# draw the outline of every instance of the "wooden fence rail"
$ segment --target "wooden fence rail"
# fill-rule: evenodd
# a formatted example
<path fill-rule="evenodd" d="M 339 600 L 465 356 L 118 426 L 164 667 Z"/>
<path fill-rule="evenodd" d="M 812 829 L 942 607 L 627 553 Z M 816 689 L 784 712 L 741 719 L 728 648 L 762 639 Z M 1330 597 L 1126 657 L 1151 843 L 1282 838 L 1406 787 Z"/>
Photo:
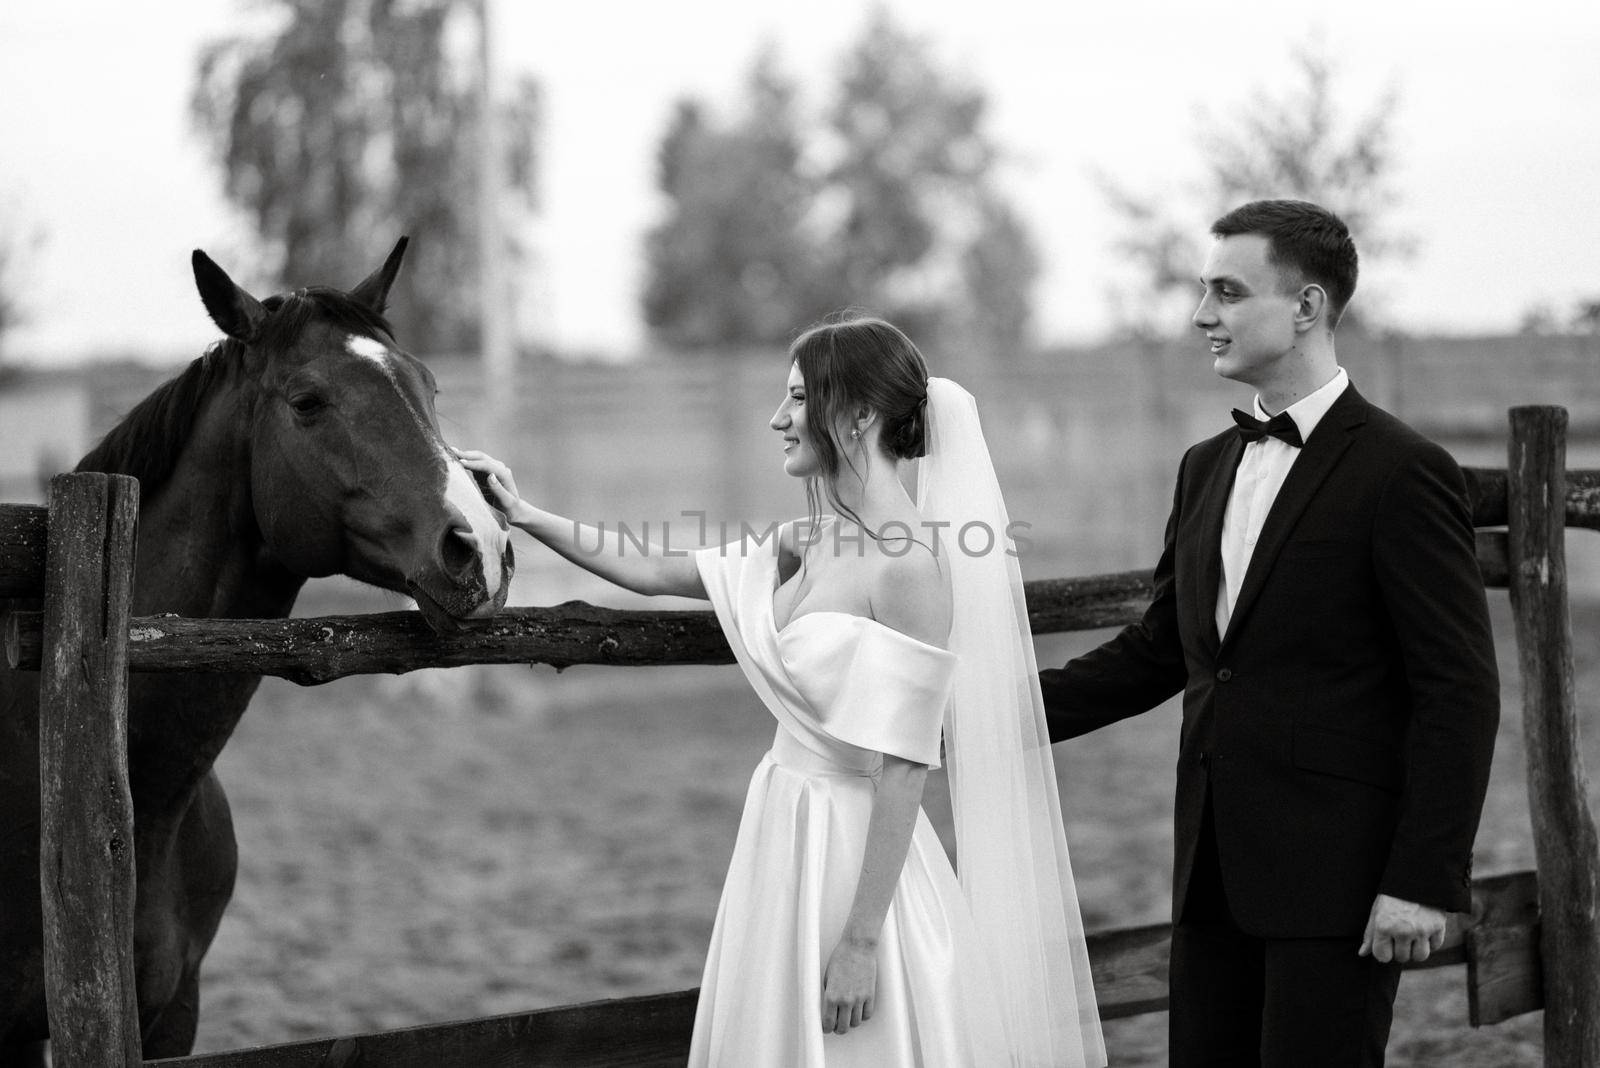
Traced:
<path fill-rule="evenodd" d="M 131 945 L 131 810 L 126 803 L 126 680 L 128 671 L 224 671 L 272 674 L 311 684 L 352 674 L 489 662 L 613 664 L 726 663 L 732 658 L 710 612 L 617 612 L 577 603 L 509 612 L 454 636 L 433 635 L 417 613 L 272 621 L 127 618 L 137 489 L 125 476 L 58 475 L 48 509 L 0 504 L 0 597 L 45 597 L 44 611 L 10 611 L 0 623 L 9 667 L 42 671 L 41 772 L 46 866 L 46 965 L 57 1068 L 139 1066 Z M 1600 1065 L 1600 855 L 1577 754 L 1563 542 L 1565 526 L 1600 529 L 1600 471 L 1563 471 L 1565 413 L 1559 409 L 1513 409 L 1508 470 L 1468 469 L 1475 525 L 1508 529 L 1479 531 L 1478 556 L 1486 585 L 1511 588 L 1526 700 L 1530 800 L 1542 879 L 1527 871 L 1475 881 L 1474 912 L 1422 968 L 1466 964 L 1470 1022 L 1479 1026 L 1546 1006 L 1545 1053 L 1549 1065 Z M 214 1068 L 316 1065 L 662 1065 L 682 1063 L 693 1014 L 694 990 L 379 1033 L 148 1062 Z M 1098 932 L 1090 938 L 1091 962 L 1104 1016 L 1111 1019 L 1165 1008 L 1168 929 L 1155 926 Z M 1149 598 L 1148 571 L 1028 583 L 1029 616 L 1037 633 L 1116 626 L 1137 618 Z"/>
<path fill-rule="evenodd" d="M 626 666 L 732 663 L 733 657 L 710 611 L 642 611 L 606 609 L 575 601 L 550 607 L 507 609 L 488 620 L 468 621 L 457 635 L 436 635 L 417 611 L 277 619 L 198 619 L 172 615 L 136 617 L 129 622 L 128 669 L 137 672 L 243 672 L 280 677 L 308 686 L 356 674 L 389 673 L 486 663 L 541 663 L 563 668 L 579 664 Z M 1034 580 L 1025 584 L 1031 629 L 1038 634 L 1122 626 L 1141 617 L 1151 595 L 1151 571 L 1131 571 L 1088 577 Z M 12 669 L 38 670 L 45 649 L 41 612 L 11 611 L 0 623 L 7 665 Z M 1485 586 L 1504 589 L 1510 581 L 1506 532 L 1479 531 L 1477 553 Z"/>

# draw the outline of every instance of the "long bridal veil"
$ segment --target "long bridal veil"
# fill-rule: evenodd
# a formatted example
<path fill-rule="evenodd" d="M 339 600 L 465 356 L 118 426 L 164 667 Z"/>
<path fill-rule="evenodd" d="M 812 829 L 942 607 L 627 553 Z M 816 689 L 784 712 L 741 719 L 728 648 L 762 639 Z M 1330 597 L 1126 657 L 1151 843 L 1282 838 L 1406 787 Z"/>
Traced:
<path fill-rule="evenodd" d="M 959 657 L 944 732 L 960 882 L 978 927 L 992 981 L 999 987 L 1009 1037 L 1019 1065 L 1099 1067 L 1107 1062 L 1068 851 L 1020 574 L 1008 517 L 972 395 L 949 379 L 931 378 L 928 387 L 928 450 L 919 465 L 917 500 L 924 521 L 939 534 L 939 560 L 950 567 L 955 607 L 949 647 Z"/>

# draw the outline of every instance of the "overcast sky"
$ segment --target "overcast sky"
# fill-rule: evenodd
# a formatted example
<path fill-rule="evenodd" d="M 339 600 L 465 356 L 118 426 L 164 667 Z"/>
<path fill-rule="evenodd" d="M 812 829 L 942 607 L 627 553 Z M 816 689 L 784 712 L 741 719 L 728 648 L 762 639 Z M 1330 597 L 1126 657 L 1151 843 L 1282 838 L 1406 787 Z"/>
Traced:
<path fill-rule="evenodd" d="M 1105 291 L 1122 269 L 1111 246 L 1117 229 L 1092 179 L 1097 169 L 1132 187 L 1179 200 L 1200 174 L 1192 130 L 1197 107 L 1224 116 L 1259 89 L 1288 87 L 1292 46 L 1319 36 L 1341 65 L 1347 112 L 1360 113 L 1398 84 L 1399 222 L 1420 241 L 1420 254 L 1403 269 L 1373 267 L 1362 280 L 1398 325 L 1414 330 L 1509 331 L 1529 305 L 1543 301 L 1564 313 L 1579 296 L 1600 293 L 1600 3 L 1545 0 L 1498 7 L 1496 16 L 1414 0 L 1354 0 L 1312 7 L 1254 0 L 1208 5 L 1125 0 L 1103 5 L 1025 0 L 890 0 L 900 23 L 933 39 L 938 56 L 990 94 L 992 134 L 1012 154 L 1003 179 L 1045 253 L 1036 306 L 1043 339 L 1082 340 L 1107 327 Z M 8 4 L 0 22 L 0 226 L 41 240 L 19 279 L 29 321 L 7 341 L 8 357 L 51 364 L 119 352 L 186 360 L 215 336 L 194 294 L 187 255 L 197 245 L 223 257 L 252 243 L 219 194 L 220 180 L 189 127 L 186 107 L 199 43 L 237 27 L 243 7 L 221 0 L 167 0 L 156 6 L 88 0 L 65 4 Z M 641 236 L 663 210 L 653 188 L 654 153 L 674 100 L 685 93 L 728 104 L 762 41 L 773 41 L 811 108 L 822 104 L 842 53 L 862 28 L 868 7 L 839 0 L 776 4 L 751 0 L 556 4 L 496 0 L 504 68 L 533 73 L 546 86 L 546 216 L 535 231 L 546 273 L 521 317 L 560 346 L 628 354 L 644 345 L 638 310 Z M 395 235 L 373 235 L 374 264 Z"/>

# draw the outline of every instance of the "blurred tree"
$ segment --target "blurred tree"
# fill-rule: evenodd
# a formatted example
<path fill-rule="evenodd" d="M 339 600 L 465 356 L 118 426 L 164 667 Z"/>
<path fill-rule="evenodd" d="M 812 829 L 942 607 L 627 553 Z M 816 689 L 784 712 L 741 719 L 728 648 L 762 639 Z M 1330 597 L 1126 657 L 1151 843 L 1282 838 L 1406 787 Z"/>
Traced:
<path fill-rule="evenodd" d="M 984 128 L 986 99 L 979 89 L 958 83 L 941 70 L 928 42 L 905 31 L 879 8 L 843 62 L 835 98 L 821 122 L 805 123 L 798 117 L 793 85 L 780 75 L 770 48 L 759 57 L 746 84 L 746 107 L 737 121 L 719 126 L 697 102 L 680 102 L 660 147 L 660 188 L 670 201 L 665 219 L 648 237 L 649 278 L 644 300 L 647 323 L 668 344 L 730 349 L 781 342 L 826 312 L 855 307 L 889 316 L 922 342 L 950 352 L 1012 353 L 1026 344 L 1038 257 L 1024 224 L 996 187 L 998 151 Z"/>
<path fill-rule="evenodd" d="M 951 336 L 958 351 L 1010 355 L 1026 334 L 1038 261 L 1023 224 L 996 188 L 994 171 L 1000 153 L 983 126 L 988 103 L 981 89 L 954 80 L 940 70 L 929 42 L 902 29 L 881 6 L 874 11 L 860 40 L 846 57 L 837 100 L 828 117 L 839 155 L 827 174 L 826 193 L 838 215 L 826 276 L 838 287 L 836 304 L 859 304 L 882 312 L 919 338 Z"/>
<path fill-rule="evenodd" d="M 1600 333 L 1600 297 L 1588 297 L 1576 302 L 1572 316 L 1571 325 L 1574 332 L 1583 333 Z"/>
<path fill-rule="evenodd" d="M 281 283 L 354 285 L 403 232 L 418 239 L 391 295 L 392 314 L 403 343 L 421 352 L 459 351 L 477 347 L 476 142 L 479 129 L 472 48 L 478 4 L 472 0 L 261 0 L 275 28 L 258 36 L 241 35 L 209 42 L 201 52 L 190 110 L 223 168 L 226 194 L 250 214 Z M 504 105 L 509 179 L 526 208 L 534 204 L 535 142 L 538 132 L 538 90 L 530 79 L 521 79 Z M 512 258 L 523 253 L 507 235 Z"/>
<path fill-rule="evenodd" d="M 794 108 L 794 86 L 780 71 L 772 49 L 760 53 L 746 80 L 746 112 L 724 130 L 711 125 L 701 104 L 681 100 L 658 151 L 658 186 L 673 205 L 668 217 L 646 236 L 648 279 L 643 299 L 645 320 L 657 337 L 676 348 L 721 348 L 784 343 L 802 323 L 826 310 L 815 291 L 819 272 L 817 253 L 805 229 L 805 217 L 816 194 L 816 181 L 801 167 L 802 145 Z"/>
<path fill-rule="evenodd" d="M 1391 178 L 1395 162 L 1392 128 L 1399 93 L 1391 85 L 1364 115 L 1346 121 L 1347 94 L 1340 93 L 1335 64 L 1316 44 L 1297 48 L 1292 59 L 1297 83 L 1285 92 L 1255 91 L 1231 123 L 1222 123 L 1206 112 L 1199 113 L 1197 138 L 1206 174 L 1192 219 L 1175 218 L 1165 198 L 1137 193 L 1102 175 L 1100 185 L 1124 224 L 1124 236 L 1116 243 L 1138 280 L 1132 290 L 1112 295 L 1123 327 L 1135 335 L 1158 336 L 1181 332 L 1197 295 L 1197 272 L 1204 258 L 1203 241 L 1211 221 L 1241 203 L 1260 198 L 1291 197 L 1316 202 L 1339 214 L 1356 236 L 1363 262 L 1414 256 L 1416 243 L 1391 221 L 1399 199 Z M 1352 306 L 1341 321 L 1341 331 L 1359 329 L 1374 316 L 1374 300 L 1367 298 Z"/>
<path fill-rule="evenodd" d="M 23 279 L 30 254 L 36 251 L 42 242 L 42 234 L 8 217 L 13 213 L 6 211 L 0 217 L 0 371 L 4 371 L 4 359 L 7 336 L 25 320 L 24 302 L 22 297 Z"/>
<path fill-rule="evenodd" d="M 1005 202 L 990 197 L 981 204 L 982 220 L 976 239 L 966 249 L 963 265 L 970 302 L 967 329 L 973 344 L 984 352 L 1012 358 L 1027 350 L 1032 343 L 1030 332 L 1032 316 L 1032 287 L 1040 271 L 1039 253 L 1023 222 Z"/>
<path fill-rule="evenodd" d="M 20 313 L 16 277 L 17 244 L 10 231 L 0 233 L 0 368 L 3 368 L 6 336 L 17 325 Z"/>
<path fill-rule="evenodd" d="M 1518 333 L 1525 335 L 1537 335 L 1541 336 L 1561 333 L 1561 325 L 1554 307 L 1547 300 L 1538 300 L 1528 305 L 1521 314 L 1518 324 Z"/>
<path fill-rule="evenodd" d="M 1525 307 L 1519 319 L 1518 332 L 1527 335 L 1600 334 L 1600 296 L 1588 296 L 1577 299 L 1572 303 L 1570 312 L 1564 315 L 1548 299 L 1539 299 Z"/>

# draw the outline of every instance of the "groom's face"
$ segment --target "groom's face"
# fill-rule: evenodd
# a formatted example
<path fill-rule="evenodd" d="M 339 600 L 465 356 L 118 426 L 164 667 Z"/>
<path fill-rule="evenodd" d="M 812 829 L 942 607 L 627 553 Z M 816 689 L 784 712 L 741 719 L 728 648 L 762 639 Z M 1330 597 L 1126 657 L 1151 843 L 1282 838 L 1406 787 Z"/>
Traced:
<path fill-rule="evenodd" d="M 1295 347 L 1297 336 L 1295 328 L 1296 293 L 1270 259 L 1268 238 L 1258 234 L 1242 234 L 1217 238 L 1201 272 L 1203 296 L 1191 322 L 1207 336 L 1216 372 L 1223 377 L 1264 389 L 1282 372 Z"/>

